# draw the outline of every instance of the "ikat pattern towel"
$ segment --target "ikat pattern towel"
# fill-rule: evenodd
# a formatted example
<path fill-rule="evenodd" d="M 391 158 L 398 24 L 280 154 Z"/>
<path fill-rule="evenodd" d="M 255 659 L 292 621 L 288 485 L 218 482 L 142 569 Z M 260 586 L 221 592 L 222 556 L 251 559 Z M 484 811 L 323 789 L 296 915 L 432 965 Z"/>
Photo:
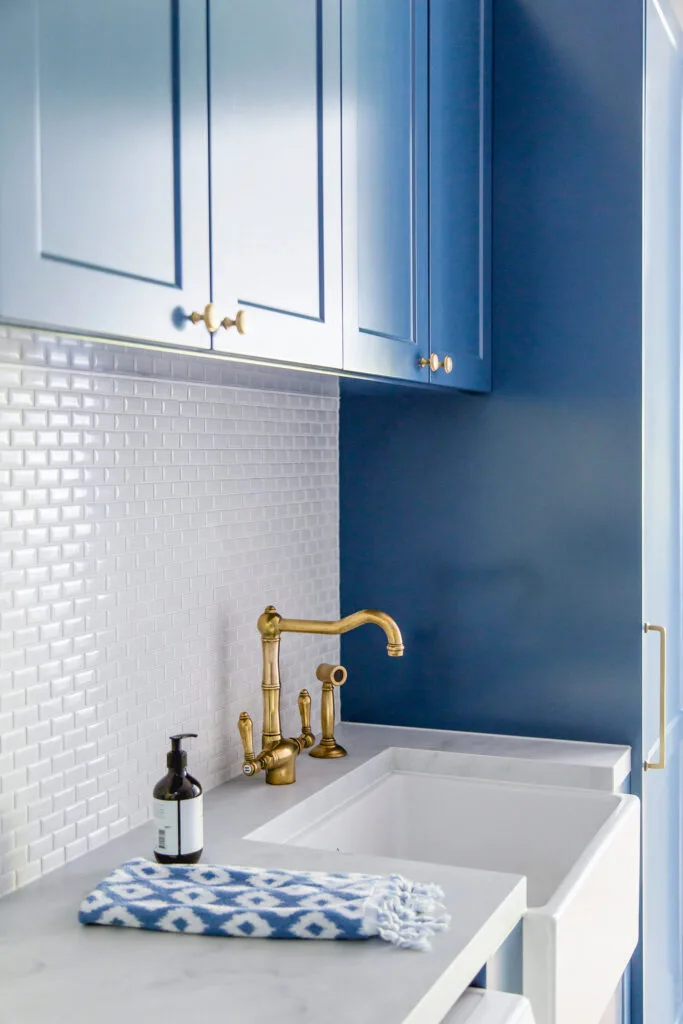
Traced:
<path fill-rule="evenodd" d="M 398 874 L 385 877 L 371 875 L 293 871 L 207 865 L 162 865 L 140 858 L 126 862 L 106 878 L 82 902 L 79 913 L 80 923 L 120 926 L 171 932 L 254 938 L 343 939 L 366 939 L 376 936 L 399 947 L 428 950 L 431 936 L 448 928 L 450 918 L 442 905 L 443 891 L 437 886 L 409 881 Z"/>

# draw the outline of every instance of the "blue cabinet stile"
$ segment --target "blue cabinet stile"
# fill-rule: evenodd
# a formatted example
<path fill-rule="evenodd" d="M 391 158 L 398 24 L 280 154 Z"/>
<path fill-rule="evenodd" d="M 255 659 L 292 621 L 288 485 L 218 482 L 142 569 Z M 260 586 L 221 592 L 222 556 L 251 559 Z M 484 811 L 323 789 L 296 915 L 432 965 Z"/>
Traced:
<path fill-rule="evenodd" d="M 208 197 L 205 0 L 43 0 L 5 0 L 0 9 L 0 314 L 3 319 L 87 333 L 208 347 L 210 339 L 179 316 L 180 311 L 203 307 L 210 297 Z"/>

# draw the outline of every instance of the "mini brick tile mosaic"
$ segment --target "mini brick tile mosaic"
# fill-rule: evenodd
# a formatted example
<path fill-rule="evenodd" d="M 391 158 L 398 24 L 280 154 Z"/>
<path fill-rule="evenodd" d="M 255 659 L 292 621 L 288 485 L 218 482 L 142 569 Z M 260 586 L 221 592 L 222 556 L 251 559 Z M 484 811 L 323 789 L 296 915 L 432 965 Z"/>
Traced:
<path fill-rule="evenodd" d="M 248 709 L 260 729 L 260 647 L 255 620 L 268 602 L 295 617 L 337 618 L 339 611 L 338 489 L 338 387 L 333 377 L 123 348 L 0 326 L 0 895 L 26 883 L 149 819 L 152 784 L 164 773 L 168 733 L 181 730 L 200 733 L 189 747 L 190 768 L 208 789 L 239 773 L 242 758 L 236 719 Z M 281 654 L 284 731 L 298 732 L 297 692 L 306 685 L 314 698 L 313 722 L 320 721 L 316 664 L 339 659 L 337 639 L 302 635 L 284 637 Z"/>

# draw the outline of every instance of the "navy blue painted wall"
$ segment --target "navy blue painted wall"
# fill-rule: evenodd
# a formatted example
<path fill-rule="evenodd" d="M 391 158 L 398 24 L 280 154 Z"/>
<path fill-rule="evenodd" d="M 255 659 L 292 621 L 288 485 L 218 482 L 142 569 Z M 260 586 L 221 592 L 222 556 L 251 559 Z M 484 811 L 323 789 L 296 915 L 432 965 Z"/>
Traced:
<path fill-rule="evenodd" d="M 345 381 L 341 406 L 341 530 L 342 612 L 374 605 L 394 615 L 405 633 L 406 655 L 391 661 L 376 630 L 362 629 L 343 638 L 343 657 L 351 675 L 342 698 L 346 720 L 530 734 L 629 743 L 640 758 L 641 688 L 641 226 L 642 8 L 640 0 L 494 0 L 493 323 L 494 393 L 488 397 L 393 389 L 367 391 Z"/>

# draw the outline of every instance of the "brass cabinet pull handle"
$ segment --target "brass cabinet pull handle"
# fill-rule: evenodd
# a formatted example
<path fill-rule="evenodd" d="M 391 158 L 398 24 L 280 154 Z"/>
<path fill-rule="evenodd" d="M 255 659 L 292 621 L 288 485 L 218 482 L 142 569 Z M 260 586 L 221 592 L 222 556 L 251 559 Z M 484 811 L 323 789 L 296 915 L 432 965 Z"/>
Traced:
<path fill-rule="evenodd" d="M 221 322 L 215 304 L 211 302 L 206 305 L 203 313 L 194 311 L 187 317 L 195 326 L 203 321 L 209 333 L 213 334 L 220 328 Z"/>
<path fill-rule="evenodd" d="M 226 316 L 220 323 L 220 326 L 227 330 L 234 326 L 240 335 L 244 335 L 246 332 L 245 318 L 246 314 L 244 310 L 238 310 L 234 319 Z"/>
<path fill-rule="evenodd" d="M 446 374 L 450 374 L 453 369 L 453 360 L 450 355 L 446 355 L 443 360 L 439 360 L 438 353 L 432 353 L 429 358 L 421 357 L 419 363 L 419 367 L 428 367 L 433 374 L 442 368 Z"/>
<path fill-rule="evenodd" d="M 665 768 L 666 762 L 666 630 L 663 626 L 646 623 L 644 627 L 644 632 L 658 632 L 660 639 L 660 711 L 659 734 L 659 760 L 655 762 L 644 761 L 644 770 L 660 770 Z"/>

